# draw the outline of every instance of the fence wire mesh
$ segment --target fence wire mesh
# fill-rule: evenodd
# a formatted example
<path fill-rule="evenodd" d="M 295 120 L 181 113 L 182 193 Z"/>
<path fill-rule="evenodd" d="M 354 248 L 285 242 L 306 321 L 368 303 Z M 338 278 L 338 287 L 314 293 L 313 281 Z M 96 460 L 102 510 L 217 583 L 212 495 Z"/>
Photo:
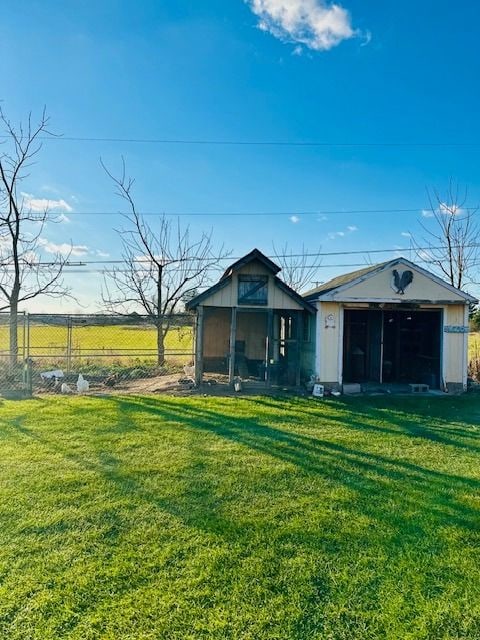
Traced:
<path fill-rule="evenodd" d="M 119 388 L 137 391 L 162 382 L 169 376 L 180 377 L 193 361 L 194 317 L 189 314 L 178 314 L 162 323 L 159 332 L 163 333 L 168 325 L 163 342 L 158 340 L 159 331 L 150 318 L 142 316 L 32 314 L 18 314 L 17 319 L 17 344 L 12 343 L 11 336 L 15 333 L 9 313 L 2 313 L 0 317 L 0 392 L 4 395 L 27 395 L 31 392 L 63 392 L 75 392 L 79 373 L 87 380 L 91 389 Z"/>

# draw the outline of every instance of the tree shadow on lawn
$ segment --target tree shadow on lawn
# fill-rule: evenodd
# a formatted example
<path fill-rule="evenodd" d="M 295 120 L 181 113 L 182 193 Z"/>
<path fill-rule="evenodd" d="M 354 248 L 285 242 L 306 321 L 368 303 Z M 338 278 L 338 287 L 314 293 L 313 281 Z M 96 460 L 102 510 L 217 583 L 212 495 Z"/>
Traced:
<path fill-rule="evenodd" d="M 115 401 L 127 412 L 138 411 L 153 414 L 161 420 L 180 423 L 181 427 L 208 433 L 296 467 L 297 471 L 318 477 L 353 491 L 354 498 L 348 505 L 351 510 L 367 516 L 378 522 L 382 522 L 397 531 L 417 529 L 417 533 L 425 526 L 432 528 L 439 526 L 454 525 L 473 531 L 479 531 L 480 511 L 466 504 L 461 497 L 465 494 L 471 494 L 480 490 L 480 480 L 433 470 L 404 460 L 346 446 L 333 441 L 276 428 L 267 422 L 249 417 L 236 417 L 226 413 L 185 404 L 180 401 L 167 403 L 149 397 L 128 398 L 116 397 Z M 191 520 L 191 511 L 184 514 L 186 520 Z M 196 512 L 196 505 L 192 504 L 191 508 Z M 361 428 L 360 422 L 353 428 Z"/>
<path fill-rule="evenodd" d="M 444 445 L 449 445 L 474 452 L 480 452 L 480 447 L 477 443 L 480 439 L 480 421 L 479 414 L 469 413 L 467 417 L 471 426 L 467 429 L 464 422 L 459 422 L 458 406 L 448 407 L 447 402 L 451 399 L 435 398 L 433 402 L 424 398 L 405 399 L 400 403 L 398 399 L 386 398 L 378 399 L 376 403 L 370 398 L 366 400 L 362 398 L 340 399 L 323 403 L 321 408 L 314 407 L 313 401 L 309 408 L 305 409 L 305 402 L 284 398 L 275 403 L 266 398 L 256 398 L 255 402 L 267 408 L 282 408 L 282 413 L 298 423 L 298 414 L 301 413 L 312 418 L 318 417 L 322 421 L 335 422 L 353 429 L 376 432 L 391 435 L 418 438 Z M 480 403 L 476 402 L 472 405 L 477 409 Z M 469 402 L 466 406 L 467 410 L 472 406 Z M 457 403 L 463 400 L 457 397 Z"/>
<path fill-rule="evenodd" d="M 285 429 L 272 426 L 277 416 L 259 415 L 233 416 L 234 406 L 224 402 L 216 410 L 204 408 L 200 402 L 186 403 L 181 399 L 167 401 L 150 397 L 128 397 L 114 396 L 107 399 L 117 407 L 116 415 L 122 416 L 122 429 L 154 432 L 160 436 L 166 421 L 170 430 L 177 424 L 180 431 L 190 433 L 201 432 L 239 446 L 238 450 L 228 451 L 229 456 L 240 456 L 231 467 L 223 452 L 205 452 L 211 444 L 200 438 L 191 438 L 182 444 L 191 454 L 187 466 L 179 469 L 170 490 L 160 489 L 155 485 L 155 471 L 147 465 L 144 471 L 138 468 L 132 471 L 120 453 L 99 449 L 97 445 L 87 451 L 71 448 L 25 426 L 21 417 L 11 425 L 25 436 L 32 438 L 66 460 L 101 475 L 119 492 L 128 494 L 133 501 L 144 500 L 187 524 L 216 534 L 246 536 L 253 525 L 242 524 L 229 513 L 228 495 L 218 495 L 218 483 L 211 469 L 223 475 L 238 473 L 238 466 L 243 464 L 244 447 L 257 454 L 269 457 L 283 465 L 272 467 L 272 472 L 283 474 L 300 474 L 328 482 L 327 486 L 318 485 L 319 496 L 333 486 L 349 489 L 351 497 L 347 504 L 341 503 L 341 508 L 382 525 L 394 536 L 418 536 L 448 525 L 456 526 L 471 532 L 479 532 L 480 511 L 467 503 L 464 497 L 480 491 L 480 480 L 435 470 L 395 457 L 390 457 L 357 447 L 353 448 L 335 441 L 335 436 L 321 438 L 296 430 L 292 420 L 292 428 Z M 373 425 L 365 425 L 365 420 L 374 418 L 374 412 L 364 408 L 363 412 L 349 407 L 348 412 L 337 419 L 332 413 L 320 415 L 328 424 L 337 423 L 347 429 L 370 429 Z M 271 500 L 275 501 L 283 490 L 260 476 L 258 491 L 271 491 Z M 391 435 L 403 437 L 403 432 L 381 428 Z M 246 403 L 259 403 L 268 404 L 258 399 L 249 399 Z M 316 412 L 306 411 L 311 420 L 316 418 Z M 92 408 L 79 410 L 91 416 Z M 281 411 L 282 425 L 288 411 Z M 279 402 L 269 403 L 279 410 Z M 294 407 L 298 422 L 299 407 Z M 402 439 L 398 439 L 400 456 Z"/>
<path fill-rule="evenodd" d="M 71 416 L 79 419 L 80 430 L 69 427 L 76 439 L 59 440 L 55 433 L 29 426 L 31 415 L 24 414 L 9 424 L 23 438 L 30 438 L 50 452 L 80 469 L 93 472 L 106 481 L 109 500 L 99 518 L 108 520 L 99 556 L 104 561 L 115 554 L 127 526 L 143 527 L 144 503 L 163 513 L 158 525 L 157 548 L 170 537 L 178 542 L 166 561 L 172 562 L 172 581 L 203 545 L 224 544 L 225 554 L 203 576 L 225 590 L 231 576 L 248 570 L 249 555 L 263 585 L 272 592 L 285 587 L 283 574 L 275 571 L 284 564 L 288 578 L 297 576 L 288 566 L 290 556 L 308 564 L 303 612 L 297 621 L 293 637 L 308 637 L 318 611 L 329 600 L 328 589 L 349 591 L 341 581 L 341 575 L 351 576 L 353 583 L 364 565 L 379 574 L 365 574 L 364 583 L 370 588 L 376 579 L 380 585 L 382 561 L 397 567 L 426 568 L 416 554 L 431 558 L 433 580 L 442 583 L 444 565 L 434 560 L 448 542 L 438 533 L 448 527 L 456 527 L 456 540 L 477 541 L 480 511 L 467 503 L 468 496 L 480 491 L 479 479 L 431 469 L 422 464 L 401 457 L 405 436 L 429 440 L 435 445 L 452 443 L 428 437 L 427 412 L 395 409 L 392 424 L 384 403 L 369 407 L 355 402 L 307 407 L 305 401 L 271 401 L 260 398 L 217 400 L 211 404 L 195 399 L 114 396 L 76 407 Z M 135 571 L 144 550 L 139 548 L 119 579 L 110 576 L 110 599 L 155 581 L 156 565 Z M 137 431 L 139 443 L 151 452 L 151 459 L 132 461 L 117 445 Z M 171 473 L 164 465 L 166 452 L 162 447 L 166 437 L 188 454 L 185 465 L 172 465 Z M 391 454 L 378 453 L 359 432 L 388 434 Z M 96 428 L 95 414 L 108 406 L 111 416 Z M 85 595 L 83 610 L 95 609 L 95 601 Z M 331 566 L 338 567 L 340 587 L 331 578 Z M 260 494 L 267 498 L 259 510 L 255 499 Z M 371 608 L 377 606 L 373 591 L 368 596 Z M 435 415 L 435 425 L 441 425 L 440 410 Z M 237 485 L 245 491 L 237 495 L 231 487 Z M 452 451 L 452 455 L 466 456 L 467 451 Z M 422 427 L 421 436 L 414 427 L 418 422 Z M 103 500 L 102 494 L 93 496 L 97 503 Z M 141 522 L 134 522 L 137 507 Z M 87 585 L 85 593 L 97 593 Z M 130 520 L 126 521 L 125 510 L 130 511 Z M 457 441 L 455 432 L 447 440 Z M 176 528 L 177 521 L 188 530 Z M 459 573 L 460 566 L 448 569 Z M 413 425 L 403 425 L 406 417 Z M 323 428 L 315 428 L 317 419 Z"/>

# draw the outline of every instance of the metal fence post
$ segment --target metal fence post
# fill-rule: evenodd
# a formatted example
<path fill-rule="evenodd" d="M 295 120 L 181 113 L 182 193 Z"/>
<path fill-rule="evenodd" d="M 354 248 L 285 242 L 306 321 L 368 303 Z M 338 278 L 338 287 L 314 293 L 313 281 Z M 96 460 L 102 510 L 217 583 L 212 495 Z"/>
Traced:
<path fill-rule="evenodd" d="M 22 358 L 25 362 L 26 356 L 26 313 L 27 312 L 23 311 L 23 321 L 22 342 Z"/>
<path fill-rule="evenodd" d="M 68 375 L 71 371 L 72 349 L 72 328 L 73 324 L 72 319 L 70 316 L 67 319 L 67 373 Z"/>
<path fill-rule="evenodd" d="M 25 355 L 25 359 L 30 359 L 30 317 L 28 313 L 26 313 L 26 342 Z"/>
<path fill-rule="evenodd" d="M 24 394 L 30 398 L 33 394 L 33 390 L 32 367 L 32 362 L 30 358 L 26 358 L 24 362 L 23 380 Z"/>

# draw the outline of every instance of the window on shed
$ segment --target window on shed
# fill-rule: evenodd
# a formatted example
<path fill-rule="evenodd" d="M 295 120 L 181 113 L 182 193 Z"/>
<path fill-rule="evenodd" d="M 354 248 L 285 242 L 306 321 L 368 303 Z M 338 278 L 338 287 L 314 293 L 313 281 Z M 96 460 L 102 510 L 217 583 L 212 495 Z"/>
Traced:
<path fill-rule="evenodd" d="M 268 276 L 242 275 L 238 275 L 238 305 L 268 305 Z"/>

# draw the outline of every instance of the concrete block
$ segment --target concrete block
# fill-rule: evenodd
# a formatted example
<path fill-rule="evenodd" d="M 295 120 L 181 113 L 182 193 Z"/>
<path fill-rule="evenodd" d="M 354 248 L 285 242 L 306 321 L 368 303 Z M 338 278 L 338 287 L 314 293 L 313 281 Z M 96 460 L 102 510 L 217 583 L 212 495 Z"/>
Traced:
<path fill-rule="evenodd" d="M 357 383 L 352 383 L 348 384 L 343 384 L 343 393 L 346 395 L 358 394 L 361 393 L 362 389 L 361 390 L 361 385 Z"/>

